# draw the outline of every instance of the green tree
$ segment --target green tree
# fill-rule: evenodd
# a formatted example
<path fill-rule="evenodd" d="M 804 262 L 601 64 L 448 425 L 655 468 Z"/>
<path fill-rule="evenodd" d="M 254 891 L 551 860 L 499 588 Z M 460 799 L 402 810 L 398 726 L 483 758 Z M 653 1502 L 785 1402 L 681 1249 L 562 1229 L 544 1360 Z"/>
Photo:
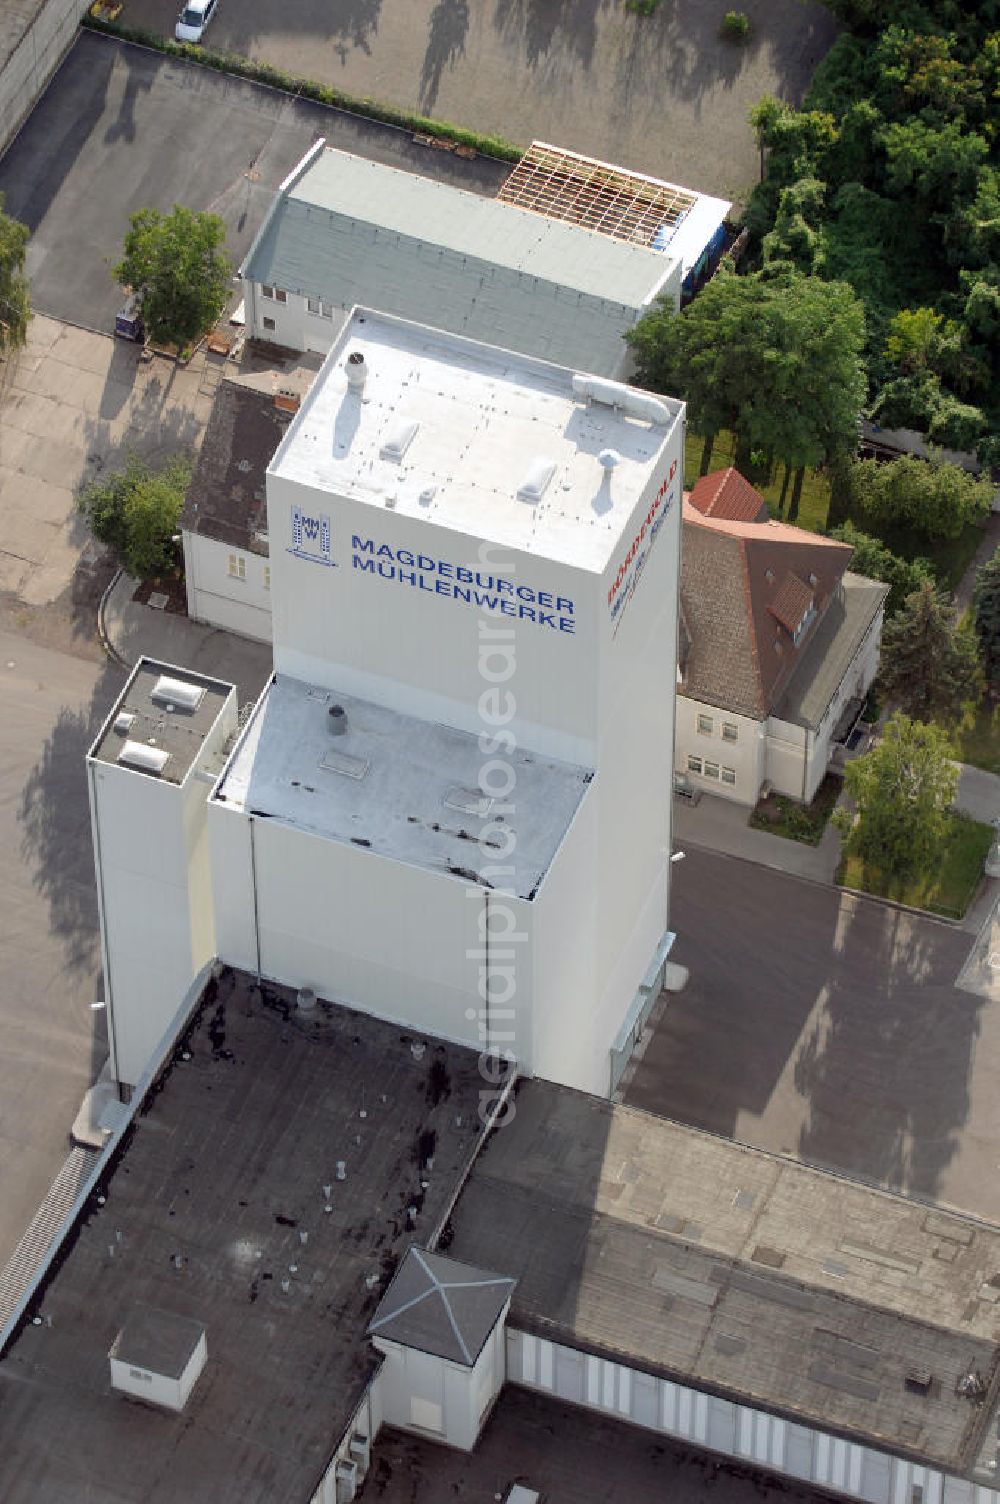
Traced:
<path fill-rule="evenodd" d="M 884 699 L 899 705 L 906 714 L 925 722 L 955 723 L 967 704 L 980 698 L 982 679 L 975 634 L 966 627 L 956 627 L 954 612 L 943 602 L 930 580 L 926 580 L 905 600 L 900 610 L 885 624 L 881 646 L 880 688 Z"/>
<path fill-rule="evenodd" d="M 979 644 L 985 677 L 991 693 L 995 696 L 1000 695 L 1000 547 L 977 572 L 974 595 L 974 625 Z"/>
<path fill-rule="evenodd" d="M 894 553 L 880 540 L 859 530 L 849 521 L 830 531 L 829 536 L 854 548 L 850 566 L 854 572 L 889 585 L 890 589 L 885 606 L 886 621 L 900 610 L 906 598 L 918 590 L 923 582 L 932 578 L 930 562 L 923 558 L 908 560 Z"/>
<path fill-rule="evenodd" d="M 854 461 L 847 469 L 846 481 L 850 494 L 849 513 L 864 529 L 881 537 L 900 531 L 916 533 L 930 540 L 957 538 L 966 527 L 983 522 L 992 504 L 992 487 L 955 465 L 908 455 L 887 463 L 871 460 Z"/>
<path fill-rule="evenodd" d="M 189 460 L 179 457 L 171 460 L 158 473 L 134 456 L 129 456 L 123 469 L 87 486 L 78 499 L 78 509 L 86 517 L 94 536 L 111 547 L 121 560 L 128 572 L 141 578 L 157 578 L 177 567 L 177 549 L 173 542 L 191 473 Z"/>
<path fill-rule="evenodd" d="M 855 822 L 846 810 L 835 811 L 834 819 L 847 839 L 848 848 L 866 863 L 902 884 L 932 867 L 945 834 L 958 782 L 958 769 L 946 734 L 939 727 L 914 721 L 899 712 L 884 727 L 884 735 L 872 751 L 847 765 L 844 784 L 858 811 Z"/>
<path fill-rule="evenodd" d="M 774 277 L 763 273 L 740 276 L 723 270 L 679 316 L 669 304 L 660 303 L 626 336 L 636 354 L 642 380 L 654 388 L 687 399 L 692 427 L 706 436 L 730 428 L 737 437 L 737 464 L 744 469 L 754 449 L 797 470 L 822 463 L 857 444 L 857 419 L 867 388 L 861 354 L 865 334 L 861 305 L 847 286 L 786 272 Z"/>
<path fill-rule="evenodd" d="M 231 267 L 225 252 L 225 225 L 216 214 L 195 212 L 176 204 L 168 216 L 149 208 L 132 214 L 122 259 L 113 271 L 121 285 L 142 291 L 144 322 L 154 342 L 187 347 L 215 323 L 224 309 L 229 290 Z"/>
<path fill-rule="evenodd" d="M 938 334 L 944 321 L 942 316 L 929 307 L 922 307 L 914 310 L 903 309 L 891 320 L 886 341 L 886 356 L 908 374 L 925 368 L 930 364 Z"/>
<path fill-rule="evenodd" d="M 25 225 L 3 212 L 4 195 L 0 194 L 0 353 L 16 350 L 24 346 L 31 314 L 28 280 L 24 271 L 29 232 Z"/>

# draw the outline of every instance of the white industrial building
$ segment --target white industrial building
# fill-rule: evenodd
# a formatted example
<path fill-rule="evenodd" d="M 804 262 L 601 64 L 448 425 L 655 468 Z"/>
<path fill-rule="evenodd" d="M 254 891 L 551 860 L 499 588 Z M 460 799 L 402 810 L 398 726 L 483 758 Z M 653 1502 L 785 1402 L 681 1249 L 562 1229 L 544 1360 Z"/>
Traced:
<path fill-rule="evenodd" d="M 495 199 L 331 148 L 320 139 L 283 182 L 242 266 L 247 334 L 293 350 L 327 352 L 338 337 L 352 305 L 366 306 L 561 364 L 616 378 L 626 378 L 633 367 L 623 337 L 658 297 L 680 302 L 684 287 L 722 246 L 729 203 L 536 142 Z"/>
<path fill-rule="evenodd" d="M 180 870 L 173 905 L 159 922 L 169 948 L 174 909 L 189 981 L 206 956 L 182 927 L 195 904 L 220 960 L 453 1041 L 516 1057 L 521 1070 L 606 1095 L 615 1083 L 656 994 L 669 947 L 670 778 L 684 417 L 681 404 L 380 315 L 356 311 L 288 428 L 266 476 L 275 673 L 210 786 L 189 782 L 192 891 L 186 900 Z M 120 852 L 97 843 L 114 1033 L 152 1043 L 172 1016 L 181 994 L 174 970 L 119 985 L 118 937 L 141 934 L 147 894 L 103 873 Z M 131 829 L 141 828 L 141 795 L 163 802 L 173 767 L 120 770 L 120 716 L 159 670 L 148 665 L 114 712 L 91 756 L 92 781 L 139 779 Z M 138 1079 L 137 1056 L 119 1049 L 117 1077 L 130 1086 Z M 178 705 L 151 729 L 176 735 Z M 95 830 L 115 821 L 95 794 Z M 198 756 L 214 758 L 221 722 Z"/>

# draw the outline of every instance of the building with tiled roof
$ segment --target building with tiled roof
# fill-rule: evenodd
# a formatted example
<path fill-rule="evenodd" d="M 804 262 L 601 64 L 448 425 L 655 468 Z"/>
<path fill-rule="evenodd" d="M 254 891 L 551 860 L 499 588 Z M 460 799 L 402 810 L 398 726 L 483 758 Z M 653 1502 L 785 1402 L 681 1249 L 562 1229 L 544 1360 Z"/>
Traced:
<path fill-rule="evenodd" d="M 886 587 L 849 572 L 850 546 L 771 519 L 764 500 L 734 468 L 701 478 L 684 502 L 681 637 L 676 728 L 676 769 L 683 787 L 707 789 L 746 804 L 755 804 L 765 786 L 808 803 L 826 773 L 835 747 L 852 730 L 877 669 Z"/>

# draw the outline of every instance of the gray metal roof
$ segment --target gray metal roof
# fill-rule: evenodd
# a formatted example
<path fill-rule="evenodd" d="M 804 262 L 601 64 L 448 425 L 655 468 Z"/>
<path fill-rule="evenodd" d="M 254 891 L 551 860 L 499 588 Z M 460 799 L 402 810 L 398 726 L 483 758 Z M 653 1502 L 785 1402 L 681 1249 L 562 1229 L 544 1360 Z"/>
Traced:
<path fill-rule="evenodd" d="M 369 1335 L 379 1336 L 468 1367 L 473 1367 L 515 1287 L 516 1282 L 432 1252 L 413 1247 L 407 1254 L 368 1328 Z"/>
<path fill-rule="evenodd" d="M 489 1139 L 452 1214 L 450 1253 L 473 1262 L 484 1260 L 518 1280 L 509 1320 L 544 1337 L 964 1473 L 975 1465 L 995 1402 L 998 1366 L 996 1298 L 1000 1283 L 1000 1231 L 639 1112 L 540 1081 L 529 1081 L 518 1091 L 515 1117 Z M 978 1405 L 955 1391 L 957 1381 L 972 1367 L 991 1385 L 989 1401 Z M 906 1380 L 921 1369 L 930 1376 L 927 1390 Z"/>
<path fill-rule="evenodd" d="M 369 160 L 330 149 L 321 152 L 277 206 L 244 265 L 244 277 L 343 307 L 366 306 L 567 365 L 603 372 L 616 371 L 625 354 L 621 337 L 672 269 L 671 257 Z"/>
<path fill-rule="evenodd" d="M 884 604 L 889 587 L 848 571 L 843 575 L 840 591 L 834 596 L 805 651 L 784 694 L 772 712 L 781 720 L 814 728 L 818 727 L 853 660 Z"/>

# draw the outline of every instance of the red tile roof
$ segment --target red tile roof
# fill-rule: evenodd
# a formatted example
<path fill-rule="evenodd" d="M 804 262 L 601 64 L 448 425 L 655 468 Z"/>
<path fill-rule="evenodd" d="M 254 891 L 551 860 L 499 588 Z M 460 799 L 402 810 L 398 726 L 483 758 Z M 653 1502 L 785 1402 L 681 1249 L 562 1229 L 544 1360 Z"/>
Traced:
<path fill-rule="evenodd" d="M 796 574 L 789 570 L 778 580 L 776 588 L 767 603 L 767 608 L 770 613 L 788 633 L 794 636 L 813 601 L 815 596 L 814 590 Z"/>
<path fill-rule="evenodd" d="M 688 496 L 691 503 L 703 516 L 724 520 L 754 522 L 767 520 L 769 515 L 766 503 L 745 478 L 733 467 L 701 477 Z"/>

